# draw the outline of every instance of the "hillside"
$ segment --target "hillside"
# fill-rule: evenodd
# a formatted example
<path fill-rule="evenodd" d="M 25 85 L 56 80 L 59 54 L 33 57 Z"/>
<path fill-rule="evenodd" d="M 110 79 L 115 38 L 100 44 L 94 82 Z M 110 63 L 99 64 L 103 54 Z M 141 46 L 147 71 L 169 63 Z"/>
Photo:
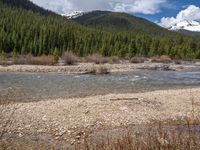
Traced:
<path fill-rule="evenodd" d="M 11 6 L 14 7 L 22 8 L 27 10 L 31 10 L 31 11 L 45 15 L 57 15 L 53 12 L 48 10 L 43 9 L 43 8 L 36 5 L 32 2 L 28 0 L 0 0 L 3 4 L 6 4 Z"/>
<path fill-rule="evenodd" d="M 161 36 L 166 35 L 175 35 L 175 33 L 173 32 L 168 31 L 168 30 L 161 27 L 156 24 L 149 21 L 145 19 L 137 17 L 134 16 L 129 14 L 116 12 L 102 11 L 94 11 L 87 13 L 80 16 L 74 19 L 77 22 L 83 25 L 96 28 L 103 30 L 110 31 L 124 31 L 136 33 L 147 33 L 151 35 L 156 35 Z"/>
<path fill-rule="evenodd" d="M 99 18 L 101 24 L 101 28 L 92 27 L 88 24 L 88 27 L 84 26 L 48 11 L 34 4 L 27 0 L 18 0 L 10 1 L 0 0 L 0 54 L 4 52 L 6 53 L 10 53 L 14 51 L 20 54 L 26 55 L 31 53 L 35 56 L 42 55 L 51 55 L 56 51 L 61 55 L 63 51 L 71 51 L 80 56 L 84 56 L 95 53 L 98 53 L 104 56 L 111 56 L 115 55 L 121 57 L 127 56 L 131 57 L 137 55 L 150 57 L 164 54 L 176 58 L 200 58 L 200 41 L 198 38 L 194 38 L 190 36 L 183 36 L 174 32 L 171 32 L 159 27 L 153 23 L 147 22 L 143 19 L 138 18 L 141 22 L 134 26 L 132 19 L 125 19 L 133 16 L 125 14 L 117 13 L 120 17 L 122 21 L 116 21 L 117 26 L 113 31 L 111 25 L 106 25 L 106 17 L 105 20 L 100 16 L 111 12 L 96 12 L 100 13 Z M 132 34 L 135 32 L 122 32 L 121 28 L 125 30 L 130 30 L 134 29 L 137 34 Z M 87 23 L 91 23 L 90 19 L 88 19 Z M 113 22 L 115 21 L 115 16 Z"/>

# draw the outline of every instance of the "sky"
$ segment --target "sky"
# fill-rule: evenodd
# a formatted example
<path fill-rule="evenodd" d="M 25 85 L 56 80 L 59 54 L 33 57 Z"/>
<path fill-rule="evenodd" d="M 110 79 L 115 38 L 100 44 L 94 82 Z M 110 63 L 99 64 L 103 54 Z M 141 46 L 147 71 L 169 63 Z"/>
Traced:
<path fill-rule="evenodd" d="M 178 22 L 186 19 L 189 20 L 195 20 L 200 21 L 200 0 L 30 0 L 32 1 L 40 6 L 44 7 L 45 8 L 56 12 L 60 14 L 64 14 L 73 11 L 84 11 L 101 10 L 105 10 L 121 12 L 126 12 L 140 17 L 145 18 L 160 25 L 164 27 L 168 27 Z"/>

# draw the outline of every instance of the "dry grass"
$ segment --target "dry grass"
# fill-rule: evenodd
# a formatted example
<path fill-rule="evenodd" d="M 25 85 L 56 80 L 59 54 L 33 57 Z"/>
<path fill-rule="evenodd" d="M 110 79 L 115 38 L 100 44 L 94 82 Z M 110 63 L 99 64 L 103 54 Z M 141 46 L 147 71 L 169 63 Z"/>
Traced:
<path fill-rule="evenodd" d="M 151 62 L 160 63 L 171 63 L 172 61 L 172 60 L 169 56 L 165 55 L 161 55 L 163 56 L 158 57 L 160 58 L 156 57 L 152 58 L 151 61 Z"/>
<path fill-rule="evenodd" d="M 83 144 L 78 147 L 77 149 L 82 148 L 80 149 L 93 150 L 173 150 L 171 149 L 178 150 L 199 150 L 200 148 L 200 140 L 199 133 L 195 130 L 193 126 L 185 127 L 181 126 L 178 128 L 179 127 L 174 127 L 164 126 L 160 124 L 157 125 L 151 126 L 150 126 L 145 129 L 141 131 L 133 132 L 135 131 L 130 131 L 126 133 L 120 137 L 117 138 L 113 137 L 112 138 L 108 136 L 102 140 L 97 142 L 93 142 L 93 140 L 89 138 L 84 139 Z M 178 130 L 178 129 L 182 129 L 183 130 Z"/>
<path fill-rule="evenodd" d="M 2 95 L 0 97 L 0 150 L 13 149 L 15 149 L 15 147 L 11 147 L 9 142 L 10 140 L 9 141 L 5 140 L 5 136 L 8 132 L 9 134 L 10 127 L 14 122 L 14 117 L 15 111 L 19 108 L 19 104 L 15 104 L 10 101 L 9 97 L 13 94 L 12 91 L 9 91 L 8 94 Z"/>
<path fill-rule="evenodd" d="M 79 61 L 78 57 L 73 53 L 71 52 L 64 52 L 62 56 L 62 60 L 63 60 L 65 65 L 73 65 Z"/>
<path fill-rule="evenodd" d="M 27 55 L 25 56 L 21 55 L 17 57 L 14 63 L 14 64 L 25 65 L 29 65 L 27 64 L 34 65 L 52 65 L 54 64 L 53 57 L 49 55 L 49 56 L 44 55 L 36 57 L 35 57 L 31 55 Z"/>
<path fill-rule="evenodd" d="M 8 131 L 10 126 L 13 122 L 13 117 L 16 110 L 19 106 L 20 105 L 14 104 L 9 100 L 10 95 L 9 97 L 9 95 L 13 93 L 11 92 L 3 96 L 0 96 L 0 141 L 2 140 L 4 136 Z"/>
<path fill-rule="evenodd" d="M 101 64 L 108 63 L 109 62 L 109 58 L 101 56 L 102 55 L 96 54 L 92 54 L 94 55 L 90 55 L 85 58 L 87 62 L 89 62 L 97 64 Z"/>
<path fill-rule="evenodd" d="M 134 56 L 136 57 L 131 58 L 130 62 L 133 63 L 143 63 L 148 60 L 148 59 L 144 57 L 140 57 Z"/>
<path fill-rule="evenodd" d="M 117 56 L 113 56 L 109 58 L 109 62 L 107 63 L 112 64 L 118 64 L 120 61 L 118 57 Z"/>
<path fill-rule="evenodd" d="M 14 60 L 9 58 L 10 57 L 5 57 L 8 58 L 3 61 L 0 61 L 0 65 L 14 65 L 12 64 L 26 65 L 30 64 L 31 65 L 52 65 L 54 64 L 53 57 L 49 55 L 48 56 L 44 55 L 36 57 L 33 56 L 29 54 L 30 55 L 20 55 L 16 56 L 16 58 Z"/>
<path fill-rule="evenodd" d="M 93 67 L 91 70 L 86 73 L 87 74 L 99 75 L 108 74 L 110 73 L 107 67 L 103 66 L 95 66 L 97 67 Z"/>
<path fill-rule="evenodd" d="M 98 66 L 100 67 L 97 67 L 93 70 L 95 70 L 95 74 L 108 74 L 109 72 L 107 68 L 103 66 Z"/>
<path fill-rule="evenodd" d="M 183 120 L 176 120 L 175 122 L 178 122 L 182 124 L 174 124 L 174 121 L 175 120 L 168 121 L 168 123 L 164 123 L 160 122 L 151 124 L 144 127 L 141 126 L 139 131 L 129 130 L 120 136 L 114 137 L 107 135 L 107 138 L 98 138 L 102 141 L 95 141 L 91 138 L 88 137 L 84 138 L 82 145 L 78 145 L 76 149 L 95 150 L 200 150 L 200 121 L 198 116 L 195 116 L 196 112 L 196 103 L 191 91 L 190 92 L 191 110 L 191 114 Z"/>
<path fill-rule="evenodd" d="M 36 57 L 30 56 L 26 59 L 28 59 L 27 62 L 28 60 L 28 64 L 35 65 L 53 65 L 54 64 L 53 57 L 51 56 L 41 55 L 43 56 Z"/>
<path fill-rule="evenodd" d="M 17 64 L 21 65 L 28 64 L 28 61 L 26 56 L 23 56 L 21 55 L 17 57 L 14 63 Z"/>

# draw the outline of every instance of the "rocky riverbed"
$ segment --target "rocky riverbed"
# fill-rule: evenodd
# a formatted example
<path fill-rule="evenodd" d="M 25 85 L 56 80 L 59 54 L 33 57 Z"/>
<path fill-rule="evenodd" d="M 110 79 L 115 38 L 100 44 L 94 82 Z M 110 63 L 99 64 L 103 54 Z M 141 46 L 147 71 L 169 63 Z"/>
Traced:
<path fill-rule="evenodd" d="M 135 123 L 136 125 L 149 123 L 153 120 L 161 121 L 183 119 L 187 116 L 193 115 L 199 117 L 200 109 L 200 88 L 192 88 L 194 89 L 170 90 L 162 90 L 150 92 L 129 94 L 111 94 L 99 96 L 92 96 L 84 98 L 54 99 L 36 102 L 13 104 L 6 106 L 0 106 L 1 110 L 6 110 L 1 117 L 5 119 L 9 118 L 10 112 L 14 109 L 14 113 L 11 118 L 12 122 L 7 129 L 8 133 L 17 135 L 19 138 L 36 134 L 37 135 L 48 135 L 55 140 L 63 140 L 73 144 L 73 142 L 79 139 L 86 134 L 101 129 L 114 128 L 122 126 L 127 126 Z"/>
<path fill-rule="evenodd" d="M 171 63 L 172 64 L 152 63 L 147 62 L 147 63 L 134 64 L 132 63 L 109 64 L 104 64 L 100 65 L 91 63 L 80 63 L 75 65 L 69 66 L 50 66 L 30 65 L 16 65 L 4 66 L 0 66 L 0 72 L 27 72 L 36 73 L 40 72 L 45 73 L 57 73 L 76 74 L 82 74 L 89 73 L 95 68 L 103 67 L 108 69 L 109 72 L 126 72 L 142 70 L 155 70 L 174 71 L 200 71 L 200 64 L 190 63 L 180 64 L 182 65 Z"/>

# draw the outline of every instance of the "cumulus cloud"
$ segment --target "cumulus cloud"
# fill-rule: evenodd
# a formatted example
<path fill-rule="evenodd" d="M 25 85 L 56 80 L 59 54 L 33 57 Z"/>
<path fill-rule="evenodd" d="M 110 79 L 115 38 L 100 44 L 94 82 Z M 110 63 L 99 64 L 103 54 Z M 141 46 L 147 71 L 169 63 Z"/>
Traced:
<path fill-rule="evenodd" d="M 200 21 L 200 7 L 198 7 L 194 5 L 189 5 L 187 8 L 179 12 L 176 17 L 165 17 L 161 18 L 161 20 L 159 24 L 164 27 L 167 28 L 171 27 L 171 26 L 176 24 L 181 21 L 186 20 L 190 21 L 193 20 Z"/>
<path fill-rule="evenodd" d="M 65 13 L 69 11 L 79 10 L 80 11 L 102 10 L 118 11 L 123 12 L 137 13 L 150 14 L 154 14 L 159 12 L 161 7 L 168 1 L 166 0 L 31 0 L 35 3 L 41 6 L 50 10 L 52 10 L 59 13 Z"/>
<path fill-rule="evenodd" d="M 164 0 L 150 0 L 152 1 L 148 0 L 149 1 L 145 0 L 130 0 L 129 2 L 127 1 L 128 2 L 123 1 L 119 2 L 113 4 L 113 9 L 116 11 L 132 12 L 135 13 L 152 14 L 158 13 L 160 10 L 161 5 L 167 2 Z"/>

